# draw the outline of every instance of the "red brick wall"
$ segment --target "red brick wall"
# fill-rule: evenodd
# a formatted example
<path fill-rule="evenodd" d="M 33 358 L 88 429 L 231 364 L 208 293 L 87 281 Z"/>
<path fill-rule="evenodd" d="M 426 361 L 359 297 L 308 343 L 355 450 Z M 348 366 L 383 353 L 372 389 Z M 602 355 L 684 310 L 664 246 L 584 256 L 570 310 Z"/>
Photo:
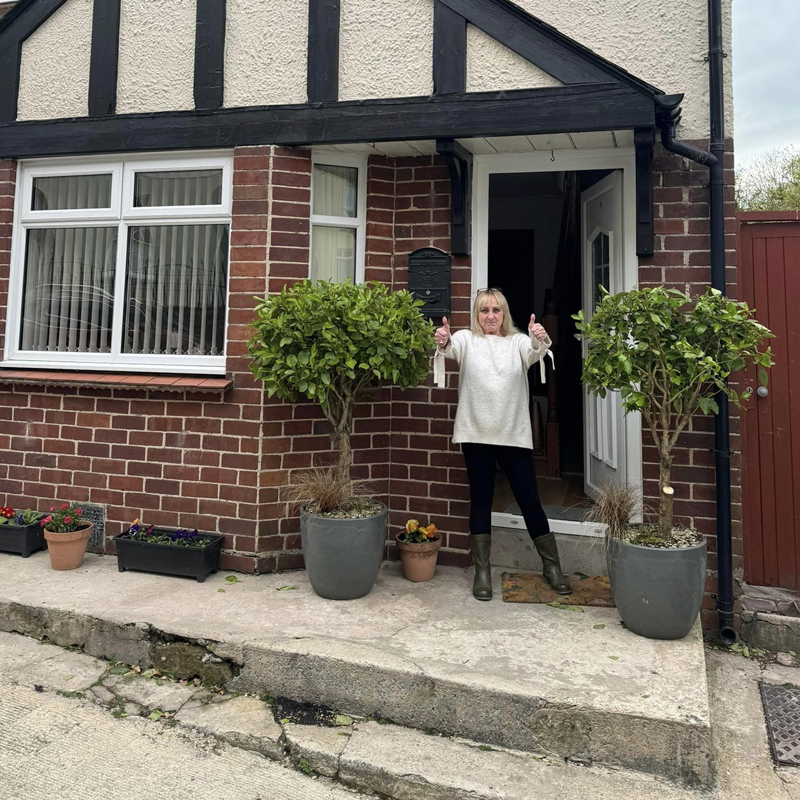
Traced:
<path fill-rule="evenodd" d="M 16 162 L 7 160 L 0 160 L 0 353 L 4 351 L 5 343 L 6 325 L 11 248 L 11 235 L 13 223 L 13 215 L 16 179 Z"/>
<path fill-rule="evenodd" d="M 317 405 L 269 401 L 249 373 L 246 349 L 254 298 L 307 276 L 311 167 L 309 151 L 255 146 L 235 150 L 227 369 L 235 388 L 225 396 L 136 390 L 46 389 L 0 386 L 0 450 L 7 454 L 0 468 L 0 499 L 13 505 L 47 504 L 54 499 L 106 504 L 111 537 L 136 515 L 160 524 L 195 526 L 227 535 L 223 566 L 249 571 L 302 567 L 297 514 L 286 502 L 285 487 L 294 481 L 294 471 L 329 463 L 333 457 L 328 425 Z M 457 396 L 457 375 L 450 374 L 447 390 L 428 385 L 404 392 L 387 388 L 358 406 L 354 440 L 356 477 L 368 480 L 376 495 L 390 503 L 392 534 L 411 516 L 435 521 L 445 535 L 441 564 L 468 564 L 468 495 L 462 457 L 450 440 Z M 446 167 L 437 157 L 395 158 L 369 157 L 366 277 L 399 288 L 407 284 L 408 253 L 431 245 L 449 251 L 450 183 Z M 641 285 L 669 284 L 697 290 L 709 282 L 708 171 L 677 156 L 656 153 L 656 255 L 640 262 Z M 708 592 L 715 592 L 713 420 L 700 418 L 681 439 L 674 474 L 678 514 L 708 535 L 711 552 Z M 13 162 L 0 162 L 0 323 L 5 312 L 15 169 Z M 453 326 L 468 326 L 471 295 L 471 259 L 452 258 Z M 738 419 L 733 418 L 734 563 L 741 567 L 741 527 Z M 653 497 L 657 484 L 655 450 L 644 442 L 645 491 Z M 727 155 L 727 216 L 733 221 L 732 154 Z M 735 254 L 732 236 L 727 257 L 731 293 L 735 290 Z M 712 623 L 713 599 L 709 593 L 704 612 Z"/>

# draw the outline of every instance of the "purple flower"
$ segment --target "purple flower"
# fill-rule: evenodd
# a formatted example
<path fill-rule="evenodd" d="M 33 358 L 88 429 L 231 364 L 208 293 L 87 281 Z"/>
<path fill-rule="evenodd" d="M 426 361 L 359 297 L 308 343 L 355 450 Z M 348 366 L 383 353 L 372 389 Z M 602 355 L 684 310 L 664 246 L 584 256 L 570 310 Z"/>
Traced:
<path fill-rule="evenodd" d="M 17 516 L 16 523 L 21 526 L 22 524 L 23 526 L 23 515 L 21 514 Z"/>

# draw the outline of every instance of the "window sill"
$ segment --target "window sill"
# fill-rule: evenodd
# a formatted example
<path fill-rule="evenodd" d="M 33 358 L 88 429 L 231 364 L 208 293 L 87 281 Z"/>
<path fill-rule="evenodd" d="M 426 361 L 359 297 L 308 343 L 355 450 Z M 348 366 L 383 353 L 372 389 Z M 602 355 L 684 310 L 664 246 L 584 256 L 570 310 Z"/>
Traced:
<path fill-rule="evenodd" d="M 233 381 L 226 378 L 185 377 L 157 376 L 142 374 L 109 374 L 86 372 L 66 372 L 33 370 L 0 369 L 0 384 L 21 384 L 54 386 L 153 389 L 161 391 L 188 392 L 214 392 L 223 393 L 233 387 Z"/>

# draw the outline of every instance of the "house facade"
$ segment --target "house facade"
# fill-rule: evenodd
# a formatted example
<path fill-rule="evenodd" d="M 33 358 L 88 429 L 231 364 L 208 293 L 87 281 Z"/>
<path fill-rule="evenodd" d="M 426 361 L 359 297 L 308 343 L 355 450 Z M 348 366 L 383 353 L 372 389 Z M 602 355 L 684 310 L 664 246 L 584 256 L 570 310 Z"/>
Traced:
<path fill-rule="evenodd" d="M 580 383 L 581 348 L 569 315 L 593 306 L 600 283 L 611 291 L 666 284 L 699 292 L 710 282 L 708 169 L 663 149 L 658 130 L 679 118 L 677 138 L 704 150 L 709 146 L 708 28 L 706 0 L 631 3 L 618 0 L 296 0 L 21 0 L 0 23 L 0 500 L 6 505 L 49 507 L 55 500 L 84 502 L 106 526 L 92 543 L 99 551 L 134 518 L 224 534 L 223 568 L 262 572 L 303 567 L 297 515 L 283 497 L 295 471 L 332 460 L 330 429 L 315 404 L 271 401 L 249 373 L 247 352 L 255 299 L 304 278 L 384 282 L 395 289 L 410 287 L 429 303 L 433 320 L 446 308 L 454 328 L 468 326 L 471 299 L 479 287 L 501 286 L 520 325 L 534 312 L 552 334 L 557 366 L 544 385 L 532 378 L 531 413 L 540 486 L 553 529 L 565 537 L 587 534 L 579 522 L 584 498 L 612 476 L 641 486 L 644 500 L 657 496 L 658 457 L 635 417 L 622 417 L 617 399 L 586 398 Z M 354 440 L 356 477 L 368 479 L 398 527 L 410 516 L 433 520 L 445 535 L 440 564 L 468 565 L 468 492 L 461 454 L 451 442 L 458 376 L 450 373 L 446 388 L 382 389 L 359 406 Z M 677 513 L 710 538 L 707 614 L 714 608 L 716 522 L 713 420 L 697 419 L 681 439 L 673 474 Z M 742 565 L 737 420 L 731 420 L 734 566 Z M 522 522 L 500 478 L 494 507 L 498 536 L 510 535 Z M 732 140 L 725 141 L 725 216 L 734 224 Z M 736 293 L 733 237 L 726 241 L 729 291 Z M 732 88 L 726 71 L 727 132 L 732 130 Z M 730 4 L 724 1 L 724 41 L 730 42 Z"/>

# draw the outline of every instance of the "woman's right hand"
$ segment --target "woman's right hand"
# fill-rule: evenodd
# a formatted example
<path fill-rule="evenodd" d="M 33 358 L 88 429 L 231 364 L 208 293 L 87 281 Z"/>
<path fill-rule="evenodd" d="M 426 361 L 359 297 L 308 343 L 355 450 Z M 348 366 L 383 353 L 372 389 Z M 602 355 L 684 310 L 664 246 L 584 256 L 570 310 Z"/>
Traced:
<path fill-rule="evenodd" d="M 443 321 L 442 327 L 438 328 L 435 333 L 435 338 L 437 346 L 445 348 L 450 339 L 450 327 L 447 318 L 443 317 L 442 323 Z"/>

